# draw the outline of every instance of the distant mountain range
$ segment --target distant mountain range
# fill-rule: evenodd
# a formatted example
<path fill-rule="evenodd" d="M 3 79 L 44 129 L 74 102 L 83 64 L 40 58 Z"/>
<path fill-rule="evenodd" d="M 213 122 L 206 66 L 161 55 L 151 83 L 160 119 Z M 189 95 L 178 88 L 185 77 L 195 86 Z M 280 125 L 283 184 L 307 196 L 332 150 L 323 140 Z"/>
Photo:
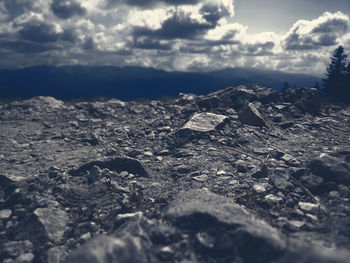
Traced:
<path fill-rule="evenodd" d="M 292 87 L 297 87 L 302 86 L 309 87 L 313 87 L 316 82 L 322 83 L 319 77 L 301 74 L 293 74 L 274 71 L 256 69 L 236 68 L 207 72 L 168 72 L 151 68 L 131 67 L 122 67 L 122 68 L 110 66 L 95 67 L 87 66 L 64 66 L 60 67 L 42 66 L 20 69 L 0 69 L 0 98 L 27 98 L 35 96 L 52 96 L 62 100 L 81 98 L 87 99 L 97 97 L 112 97 L 124 100 L 128 100 L 142 98 L 154 99 L 164 96 L 175 96 L 180 92 L 185 93 L 206 94 L 230 86 L 235 86 L 241 84 L 246 85 L 255 83 L 272 88 L 280 92 L 286 82 Z"/>

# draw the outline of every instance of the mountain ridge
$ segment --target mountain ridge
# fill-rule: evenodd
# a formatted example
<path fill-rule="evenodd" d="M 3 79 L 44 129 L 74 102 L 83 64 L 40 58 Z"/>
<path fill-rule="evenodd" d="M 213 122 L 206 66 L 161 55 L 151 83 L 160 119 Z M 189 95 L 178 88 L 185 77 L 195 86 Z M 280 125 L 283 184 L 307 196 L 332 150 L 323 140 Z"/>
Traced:
<path fill-rule="evenodd" d="M 48 66 L 38 66 L 21 69 L 0 69 L 0 96 L 4 98 L 28 98 L 41 95 L 46 96 L 52 96 L 64 100 L 77 98 L 110 97 L 126 100 L 130 100 L 139 98 L 154 99 L 164 96 L 172 97 L 182 93 L 191 93 L 202 95 L 230 86 L 255 84 L 255 83 L 272 88 L 277 91 L 281 91 L 286 81 L 292 88 L 301 86 L 312 87 L 322 79 L 310 75 L 286 73 L 278 71 L 240 68 L 230 68 L 207 72 L 184 72 L 178 71 L 172 72 L 151 68 L 134 67 L 94 66 L 62 66 L 58 67 Z"/>

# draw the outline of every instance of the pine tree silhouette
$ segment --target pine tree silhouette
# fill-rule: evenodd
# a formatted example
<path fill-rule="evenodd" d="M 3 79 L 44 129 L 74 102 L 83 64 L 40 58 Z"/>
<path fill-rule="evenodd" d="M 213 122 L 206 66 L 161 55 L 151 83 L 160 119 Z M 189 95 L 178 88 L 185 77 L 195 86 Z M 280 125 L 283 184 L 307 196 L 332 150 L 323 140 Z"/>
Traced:
<path fill-rule="evenodd" d="M 324 81 L 324 92 L 326 97 L 333 99 L 339 99 L 343 100 L 344 98 L 346 87 L 345 81 L 346 67 L 346 60 L 347 56 L 344 52 L 343 46 L 339 46 L 334 52 L 329 65 L 327 68 L 326 77 L 323 81 Z"/>
<path fill-rule="evenodd" d="M 350 62 L 349 62 L 346 68 L 345 78 L 344 93 L 344 99 L 348 102 L 350 102 Z"/>

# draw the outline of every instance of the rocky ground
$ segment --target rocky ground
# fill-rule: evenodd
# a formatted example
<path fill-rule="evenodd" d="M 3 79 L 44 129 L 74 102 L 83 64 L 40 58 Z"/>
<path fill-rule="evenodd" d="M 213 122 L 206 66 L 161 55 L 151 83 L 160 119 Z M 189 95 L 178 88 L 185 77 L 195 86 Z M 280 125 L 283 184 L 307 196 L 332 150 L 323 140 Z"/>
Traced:
<path fill-rule="evenodd" d="M 254 85 L 249 87 L 240 86 L 223 90 L 204 96 L 181 94 L 176 98 L 164 98 L 154 101 L 139 101 L 123 102 L 115 99 L 91 102 L 62 102 L 49 97 L 38 97 L 28 100 L 0 104 L 0 262 L 92 262 L 253 262 L 348 262 L 350 243 L 350 144 L 350 106 L 322 104 L 316 90 L 301 88 L 279 94 L 269 89 Z"/>

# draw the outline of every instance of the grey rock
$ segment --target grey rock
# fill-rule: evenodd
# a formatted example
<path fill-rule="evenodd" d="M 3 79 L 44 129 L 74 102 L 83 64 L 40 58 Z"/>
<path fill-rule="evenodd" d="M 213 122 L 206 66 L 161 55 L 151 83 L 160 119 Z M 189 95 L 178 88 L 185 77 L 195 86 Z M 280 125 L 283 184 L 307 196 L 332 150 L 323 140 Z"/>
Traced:
<path fill-rule="evenodd" d="M 117 221 L 123 222 L 112 236 L 103 235 L 88 242 L 68 255 L 65 261 L 67 263 L 83 262 L 90 263 L 125 263 L 132 262 L 141 263 L 148 262 L 148 258 L 147 253 L 150 253 L 151 242 L 147 234 L 152 226 L 151 222 L 145 218 L 141 212 L 130 214 L 126 214 L 118 215 Z"/>
<path fill-rule="evenodd" d="M 290 187 L 291 187 L 291 183 L 289 181 L 289 176 L 286 170 L 277 168 L 271 173 L 269 178 L 271 182 L 275 185 L 277 189 L 284 190 L 285 190 Z"/>
<path fill-rule="evenodd" d="M 283 96 L 284 101 L 292 103 L 300 110 L 304 112 L 308 112 L 316 114 L 320 112 L 321 106 L 321 100 L 320 95 L 317 89 L 311 88 L 299 87 L 301 88 L 293 89 L 288 89 L 284 91 Z"/>
<path fill-rule="evenodd" d="M 241 256 L 249 263 L 253 254 L 263 250 L 270 251 L 268 254 L 261 255 L 261 259 L 255 262 L 265 262 L 265 260 L 273 258 L 285 248 L 285 241 L 279 231 L 273 228 L 266 223 L 257 219 L 249 213 L 242 207 L 225 197 L 219 196 L 204 189 L 201 190 L 191 190 L 186 192 L 180 193 L 179 197 L 173 201 L 166 215 L 167 219 L 182 228 L 186 228 L 196 232 L 199 230 L 206 233 L 197 234 L 197 238 L 202 244 L 208 248 L 214 246 L 214 251 L 232 251 L 233 247 L 237 248 L 238 253 L 242 253 Z M 236 230 L 235 236 L 229 236 L 221 232 L 217 232 L 210 234 L 206 232 L 214 226 Z M 218 242 L 220 241 L 227 240 L 226 242 Z M 223 244 L 228 247 L 222 247 Z M 251 246 L 253 241 L 254 247 Z"/>
<path fill-rule="evenodd" d="M 102 175 L 101 169 L 97 166 L 95 165 L 90 169 L 88 177 L 88 182 L 89 184 L 93 183 L 97 181 L 101 178 L 101 173 Z"/>
<path fill-rule="evenodd" d="M 29 263 L 33 262 L 34 258 L 34 255 L 31 253 L 27 253 L 23 254 L 17 257 L 14 261 L 14 263 Z"/>
<path fill-rule="evenodd" d="M 34 242 L 42 242 L 42 240 L 50 241 L 55 243 L 61 241 L 65 232 L 69 229 L 68 227 L 69 219 L 67 213 L 58 208 L 37 208 L 30 217 L 27 218 L 22 224 L 20 228 L 20 232 L 18 233 L 17 238 L 23 238 L 31 240 Z"/>
<path fill-rule="evenodd" d="M 95 239 L 78 249 L 71 253 L 65 260 L 66 263 L 78 263 L 82 262 L 91 263 L 127 263 L 131 262 L 140 263 L 148 262 L 145 256 L 145 252 L 141 246 L 140 248 L 141 241 L 140 237 L 134 237 L 127 235 L 120 238 L 116 238 L 111 236 L 102 236 Z"/>
<path fill-rule="evenodd" d="M 0 246 L 0 252 L 1 258 L 9 257 L 14 258 L 15 258 L 23 254 L 24 254 L 32 252 L 32 251 L 34 247 L 32 243 L 30 241 L 26 240 L 24 241 L 12 241 L 4 243 L 1 245 Z"/>
<path fill-rule="evenodd" d="M 10 209 L 3 209 L 5 210 L 0 210 L 0 220 L 3 219 L 7 219 L 11 216 L 12 212 Z"/>
<path fill-rule="evenodd" d="M 239 114 L 238 119 L 243 123 L 248 125 L 261 127 L 265 127 L 267 126 L 265 121 L 261 115 L 252 103 L 249 103 Z"/>
<path fill-rule="evenodd" d="M 50 263 L 59 263 L 63 262 L 66 257 L 68 253 L 67 252 L 67 248 L 63 246 L 56 246 L 58 247 L 53 247 L 48 250 L 46 254 L 46 257 L 45 262 Z"/>
<path fill-rule="evenodd" d="M 209 132 L 214 130 L 220 125 L 224 123 L 224 122 L 227 118 L 227 116 L 221 115 L 216 114 L 207 112 L 208 113 L 198 113 L 191 117 L 191 118 L 183 127 L 183 129 L 186 129 L 197 132 Z"/>
<path fill-rule="evenodd" d="M 330 181 L 346 185 L 350 185 L 350 164 L 338 158 L 326 154 L 322 154 L 312 159 L 309 163 L 308 167 L 312 173 L 322 178 L 326 181 Z"/>
<path fill-rule="evenodd" d="M 217 95 L 212 95 L 214 96 L 207 96 L 196 101 L 196 104 L 200 107 L 204 108 L 209 109 L 215 108 L 219 106 L 221 101 L 220 100 Z"/>

